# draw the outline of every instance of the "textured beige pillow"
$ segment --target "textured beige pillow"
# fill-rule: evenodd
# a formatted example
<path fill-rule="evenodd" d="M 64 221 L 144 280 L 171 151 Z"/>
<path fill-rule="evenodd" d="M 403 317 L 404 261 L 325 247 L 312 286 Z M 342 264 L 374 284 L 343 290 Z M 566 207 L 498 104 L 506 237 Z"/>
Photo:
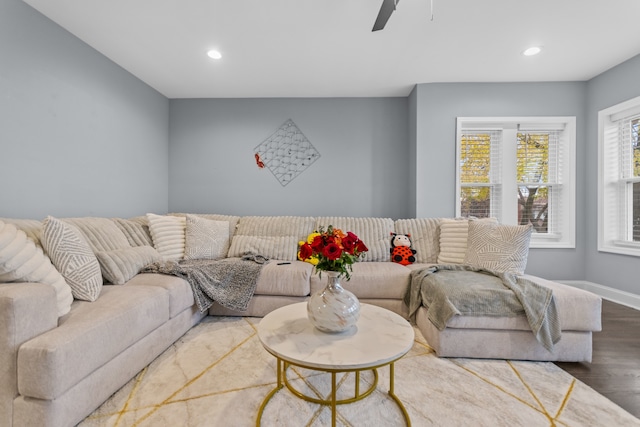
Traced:
<path fill-rule="evenodd" d="M 439 225 L 441 220 L 438 218 L 414 218 L 410 219 L 399 219 L 395 221 L 395 232 L 399 234 L 410 234 L 413 248 L 416 252 L 416 263 L 436 263 L 439 250 Z"/>
<path fill-rule="evenodd" d="M 175 216 L 167 216 L 148 213 L 147 216 L 149 223 L 149 228 L 155 248 L 165 260 L 179 260 L 184 258 L 185 246 L 185 238 L 186 218 Z"/>
<path fill-rule="evenodd" d="M 103 281 L 99 264 L 91 248 L 81 233 L 73 226 L 53 217 L 49 216 L 43 222 L 41 241 L 46 252 L 57 269 L 65 279 L 71 288 L 74 298 L 81 300 L 94 301 L 99 297 L 102 287 Z"/>
<path fill-rule="evenodd" d="M 524 274 L 527 262 L 532 225 L 518 226 L 504 225 L 483 221 L 469 221 L 468 246 L 464 262 L 466 264 L 499 272 L 512 272 L 516 274 Z"/>
<path fill-rule="evenodd" d="M 153 247 L 147 246 L 138 246 L 112 250 L 108 251 L 102 251 L 95 253 L 101 268 L 103 277 L 109 282 L 115 285 L 121 285 L 125 283 L 140 272 L 142 268 L 149 264 L 162 260 L 161 256 Z"/>
<path fill-rule="evenodd" d="M 438 256 L 437 262 L 441 264 L 463 264 L 465 259 L 468 243 L 468 230 L 470 221 L 483 221 L 493 223 L 497 223 L 496 218 L 470 219 L 466 218 L 458 218 L 454 219 L 442 219 L 440 223 L 440 250 Z"/>
<path fill-rule="evenodd" d="M 218 259 L 226 257 L 230 246 L 229 231 L 229 223 L 226 221 L 218 221 L 206 219 L 195 215 L 186 215 L 185 248 L 185 259 Z"/>
<path fill-rule="evenodd" d="M 17 229 L 13 224 L 6 224 L 0 220 L 0 282 L 33 282 L 51 285 L 56 290 L 58 317 L 69 312 L 73 298 L 71 289 L 65 280 L 52 264 L 49 258 L 43 252 L 42 248 L 38 245 L 21 230 Z"/>

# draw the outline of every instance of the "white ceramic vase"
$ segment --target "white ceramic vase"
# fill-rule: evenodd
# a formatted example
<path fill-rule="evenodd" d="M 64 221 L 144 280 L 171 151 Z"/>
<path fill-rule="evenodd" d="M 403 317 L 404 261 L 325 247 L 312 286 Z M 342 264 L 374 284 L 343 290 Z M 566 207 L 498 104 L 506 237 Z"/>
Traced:
<path fill-rule="evenodd" d="M 311 296 L 307 304 L 308 317 L 311 323 L 320 331 L 330 333 L 337 333 L 345 331 L 355 325 L 359 317 L 360 307 L 360 303 L 355 295 L 341 286 L 339 273 L 332 271 L 325 271 L 322 273 L 327 275 L 327 284 L 325 288 Z"/>

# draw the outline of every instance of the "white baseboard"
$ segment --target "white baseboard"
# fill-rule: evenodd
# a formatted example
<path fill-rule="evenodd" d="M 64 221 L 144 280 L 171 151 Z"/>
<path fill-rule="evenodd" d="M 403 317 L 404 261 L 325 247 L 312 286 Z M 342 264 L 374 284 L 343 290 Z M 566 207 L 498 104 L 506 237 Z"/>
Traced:
<path fill-rule="evenodd" d="M 639 310 L 640 310 L 640 295 L 634 294 L 588 281 L 574 280 L 555 280 L 558 282 L 572 286 L 592 292 L 600 296 L 604 299 Z"/>

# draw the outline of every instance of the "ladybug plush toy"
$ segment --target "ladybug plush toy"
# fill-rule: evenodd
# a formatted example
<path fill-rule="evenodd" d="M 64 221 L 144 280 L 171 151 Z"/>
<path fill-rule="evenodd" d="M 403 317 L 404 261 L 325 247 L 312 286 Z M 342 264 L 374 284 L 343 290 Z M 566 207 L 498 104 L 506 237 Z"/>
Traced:
<path fill-rule="evenodd" d="M 414 263 L 416 259 L 415 257 L 416 251 L 411 248 L 410 234 L 401 234 L 391 233 L 391 260 L 402 265 L 408 265 Z"/>

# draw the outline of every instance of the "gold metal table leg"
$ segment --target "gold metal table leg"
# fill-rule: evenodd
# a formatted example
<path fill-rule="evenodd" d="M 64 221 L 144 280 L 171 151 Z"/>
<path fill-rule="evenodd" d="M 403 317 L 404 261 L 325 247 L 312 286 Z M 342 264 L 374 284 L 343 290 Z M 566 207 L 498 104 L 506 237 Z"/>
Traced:
<path fill-rule="evenodd" d="M 336 402 L 337 398 L 336 393 L 337 395 L 336 382 L 336 374 L 337 373 L 333 372 L 331 373 L 332 381 L 331 400 L 332 422 L 332 427 L 336 427 Z"/>
<path fill-rule="evenodd" d="M 395 369 L 394 362 L 389 363 L 390 371 L 390 383 L 389 396 L 394 400 L 401 411 L 405 420 L 407 427 L 411 427 L 411 423 L 410 418 L 406 409 L 403 404 L 400 400 L 395 394 L 394 388 L 395 376 Z"/>
<path fill-rule="evenodd" d="M 283 363 L 284 363 L 281 359 L 277 358 L 277 384 L 275 388 L 265 397 L 259 409 L 256 423 L 256 427 L 261 427 L 261 421 L 263 413 L 267 405 L 271 399 L 283 386 L 282 376 L 284 375 L 285 370 L 283 367 Z"/>

